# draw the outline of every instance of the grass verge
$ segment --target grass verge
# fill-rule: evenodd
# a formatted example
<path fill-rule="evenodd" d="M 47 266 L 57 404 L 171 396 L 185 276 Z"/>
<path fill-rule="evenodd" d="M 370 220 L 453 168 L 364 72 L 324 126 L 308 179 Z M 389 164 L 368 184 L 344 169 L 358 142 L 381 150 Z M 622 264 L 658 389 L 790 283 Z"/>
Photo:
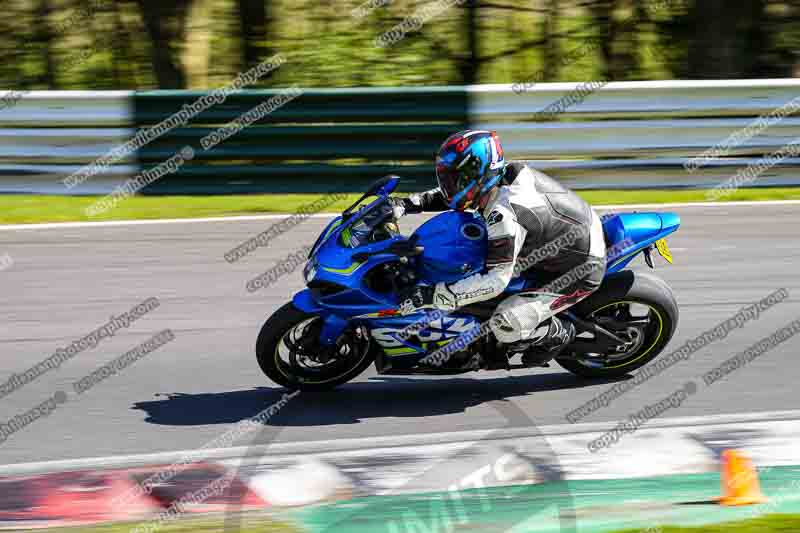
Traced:
<path fill-rule="evenodd" d="M 650 531 L 661 533 L 795 533 L 800 531 L 800 515 L 770 515 L 749 520 L 723 523 L 713 525 L 706 525 L 694 527 L 674 527 L 670 526 L 660 527 L 653 527 Z M 642 529 L 628 529 L 615 533 L 642 533 Z"/>
<path fill-rule="evenodd" d="M 306 194 L 267 194 L 263 195 L 134 197 L 122 201 L 114 208 L 97 216 L 87 217 L 83 210 L 96 201 L 97 197 L 49 196 L 31 195 L 0 195 L 0 223 L 10 224 L 79 221 L 135 220 L 167 218 L 192 218 L 296 212 L 300 207 L 320 199 L 322 195 Z M 707 202 L 706 190 L 657 190 L 635 191 L 598 191 L 579 191 L 578 194 L 594 205 L 615 205 L 649 203 L 694 202 Z M 724 200 L 726 201 L 776 200 L 800 199 L 800 188 L 767 188 L 763 189 L 739 189 Z M 346 199 L 327 205 L 323 211 L 329 212 L 341 211 L 357 199 L 359 194 L 351 194 Z"/>
<path fill-rule="evenodd" d="M 785 515 L 777 514 L 749 520 L 691 527 L 653 526 L 649 531 L 661 533 L 795 533 L 800 530 L 800 515 Z M 212 520 L 206 519 L 185 519 L 174 523 L 159 525 L 158 533 L 224 533 L 224 520 Z M 151 523 L 144 522 L 140 523 L 123 523 L 95 526 L 83 526 L 49 529 L 52 533 L 129 533 L 139 527 L 143 528 Z M 290 525 L 263 519 L 251 519 L 242 523 L 238 533 L 301 533 L 298 529 Z M 643 529 L 624 529 L 614 533 L 642 533 Z"/>
<path fill-rule="evenodd" d="M 92 526 L 81 526 L 47 529 L 46 531 L 52 533 L 131 533 L 131 531 L 149 531 L 148 527 L 157 526 L 153 531 L 160 533 L 223 533 L 225 529 L 225 519 L 194 518 L 184 518 L 174 522 L 162 524 L 155 522 L 143 522 L 137 523 L 131 522 Z M 248 518 L 242 520 L 236 533 L 302 533 L 295 527 L 284 523 L 262 518 Z"/>

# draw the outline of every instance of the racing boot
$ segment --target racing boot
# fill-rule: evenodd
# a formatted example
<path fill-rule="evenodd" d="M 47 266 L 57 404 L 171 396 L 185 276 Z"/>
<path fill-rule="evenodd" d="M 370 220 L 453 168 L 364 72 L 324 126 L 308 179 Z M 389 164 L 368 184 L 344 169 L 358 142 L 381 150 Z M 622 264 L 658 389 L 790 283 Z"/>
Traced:
<path fill-rule="evenodd" d="M 548 362 L 559 355 L 566 347 L 574 341 L 576 334 L 575 326 L 571 321 L 563 320 L 556 316 L 549 318 L 549 324 L 544 324 L 536 331 L 535 336 L 534 344 L 524 352 L 522 359 L 522 363 L 526 366 L 534 367 L 537 366 L 549 366 Z"/>

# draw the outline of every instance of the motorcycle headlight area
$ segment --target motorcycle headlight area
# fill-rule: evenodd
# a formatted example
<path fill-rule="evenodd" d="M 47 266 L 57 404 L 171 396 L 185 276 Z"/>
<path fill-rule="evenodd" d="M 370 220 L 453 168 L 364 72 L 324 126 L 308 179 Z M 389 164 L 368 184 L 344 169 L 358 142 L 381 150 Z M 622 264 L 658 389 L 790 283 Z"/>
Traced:
<path fill-rule="evenodd" d="M 317 273 L 318 269 L 317 265 L 315 260 L 311 260 L 306 263 L 303 273 L 305 282 L 310 283 L 315 277 Z"/>

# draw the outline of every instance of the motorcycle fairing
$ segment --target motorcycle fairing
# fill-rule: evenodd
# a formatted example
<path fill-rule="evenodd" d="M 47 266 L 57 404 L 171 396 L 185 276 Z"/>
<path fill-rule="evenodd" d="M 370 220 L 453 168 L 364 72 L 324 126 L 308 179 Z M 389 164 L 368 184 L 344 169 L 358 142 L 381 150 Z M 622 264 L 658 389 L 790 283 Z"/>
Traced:
<path fill-rule="evenodd" d="M 328 225 L 313 249 L 305 273 L 310 271 L 309 266 L 317 270 L 313 279 L 306 279 L 310 287 L 294 295 L 293 303 L 301 310 L 318 315 L 325 321 L 320 341 L 330 346 L 351 320 L 365 322 L 369 330 L 378 329 L 385 335 L 403 330 L 419 319 L 420 315 L 393 316 L 399 303 L 396 294 L 379 293 L 370 289 L 365 282 L 364 277 L 380 264 L 400 260 L 398 256 L 387 251 L 393 243 L 407 239 L 399 234 L 385 240 L 354 247 L 343 244 L 342 234 L 352 227 L 358 216 L 352 216 L 346 221 L 340 216 Z M 424 250 L 417 270 L 420 280 L 429 284 L 457 281 L 484 269 L 487 244 L 485 227 L 481 218 L 473 213 L 449 211 L 437 215 L 420 226 L 412 236 Z M 675 213 L 625 213 L 604 216 L 603 225 L 607 247 L 611 249 L 619 248 L 621 243 L 628 243 L 607 259 L 607 276 L 624 269 L 635 257 L 660 239 L 676 231 L 681 220 Z M 411 367 L 433 347 L 429 342 L 423 346 L 403 340 L 396 353 L 386 354 L 392 365 L 382 361 L 383 366 Z M 535 280 L 514 278 L 506 289 L 507 294 L 517 293 L 534 284 Z M 447 315 L 447 319 L 476 319 L 457 313 Z M 361 252 L 375 254 L 357 261 L 353 256 Z M 336 289 L 332 294 L 326 294 L 318 288 L 323 286 Z M 367 206 L 367 210 L 386 198 L 379 198 Z"/>

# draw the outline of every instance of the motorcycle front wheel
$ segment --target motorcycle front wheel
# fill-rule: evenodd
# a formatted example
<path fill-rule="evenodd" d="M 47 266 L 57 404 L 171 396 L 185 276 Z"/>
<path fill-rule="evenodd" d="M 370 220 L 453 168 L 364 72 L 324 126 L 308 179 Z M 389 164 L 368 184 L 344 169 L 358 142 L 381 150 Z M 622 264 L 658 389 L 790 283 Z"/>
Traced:
<path fill-rule="evenodd" d="M 320 316 L 306 313 L 289 303 L 276 311 L 262 326 L 256 345 L 256 356 L 260 368 L 270 380 L 291 390 L 314 391 L 329 390 L 349 381 L 364 371 L 373 361 L 368 332 L 363 326 L 350 327 L 344 331 L 333 347 L 322 347 L 318 341 L 321 324 Z"/>

